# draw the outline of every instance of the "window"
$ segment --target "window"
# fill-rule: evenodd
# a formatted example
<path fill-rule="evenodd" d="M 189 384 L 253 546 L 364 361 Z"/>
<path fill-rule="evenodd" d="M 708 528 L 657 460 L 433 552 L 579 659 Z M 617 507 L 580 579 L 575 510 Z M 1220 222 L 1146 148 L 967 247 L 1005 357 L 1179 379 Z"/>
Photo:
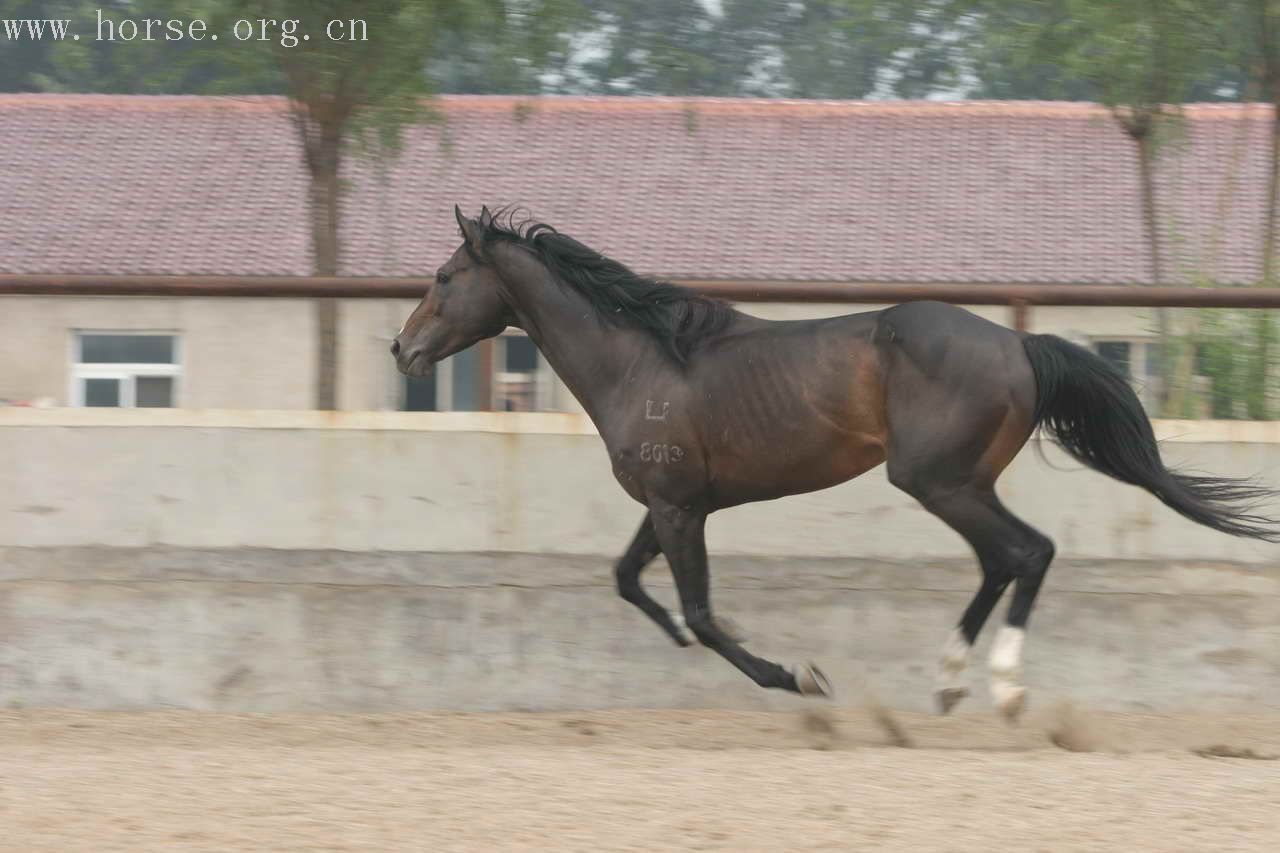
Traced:
<path fill-rule="evenodd" d="M 405 376 L 403 401 L 401 408 L 405 411 L 439 411 L 437 378 L 445 365 L 441 364 L 424 377 Z"/>
<path fill-rule="evenodd" d="M 494 409 L 498 411 L 534 411 L 545 408 L 541 386 L 543 382 L 540 368 L 541 356 L 533 342 L 526 335 L 504 335 L 498 339 L 495 355 L 496 367 L 493 385 Z"/>
<path fill-rule="evenodd" d="M 1100 356 L 1128 376 L 1138 395 L 1145 405 L 1151 406 L 1157 398 L 1161 379 L 1155 342 L 1145 340 L 1097 339 L 1092 342 L 1094 351 Z"/>
<path fill-rule="evenodd" d="M 530 339 L 521 332 L 513 331 L 502 335 L 493 341 L 493 372 L 489 383 L 492 411 L 537 411 L 551 409 L 553 373 Z M 481 409 L 479 395 L 483 393 L 480 373 L 482 362 L 479 344 L 441 361 L 429 375 L 424 377 L 404 377 L 400 408 L 406 411 L 475 411 Z"/>
<path fill-rule="evenodd" d="M 1109 362 L 1127 376 L 1132 376 L 1131 369 L 1131 343 L 1126 341 L 1103 341 L 1096 344 L 1097 353 L 1105 360 Z"/>
<path fill-rule="evenodd" d="M 110 332 L 78 332 L 73 339 L 71 405 L 86 407 L 137 407 L 168 408 L 176 406 L 178 381 L 181 371 L 178 359 L 178 343 L 176 335 L 157 333 Z"/>
<path fill-rule="evenodd" d="M 473 347 L 440 361 L 430 373 L 422 377 L 403 376 L 403 392 L 399 407 L 405 411 L 474 411 L 478 409 L 476 402 L 476 374 L 479 362 L 477 349 Z"/>

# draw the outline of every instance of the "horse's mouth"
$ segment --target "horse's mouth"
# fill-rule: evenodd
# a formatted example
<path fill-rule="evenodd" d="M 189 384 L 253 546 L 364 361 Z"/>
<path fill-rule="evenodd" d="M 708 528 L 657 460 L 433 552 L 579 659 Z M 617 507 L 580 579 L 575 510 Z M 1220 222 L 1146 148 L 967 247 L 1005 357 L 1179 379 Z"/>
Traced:
<path fill-rule="evenodd" d="M 415 377 L 423 377 L 430 373 L 434 366 L 435 362 L 427 354 L 423 349 L 413 354 L 400 365 L 401 372 L 408 376 Z"/>

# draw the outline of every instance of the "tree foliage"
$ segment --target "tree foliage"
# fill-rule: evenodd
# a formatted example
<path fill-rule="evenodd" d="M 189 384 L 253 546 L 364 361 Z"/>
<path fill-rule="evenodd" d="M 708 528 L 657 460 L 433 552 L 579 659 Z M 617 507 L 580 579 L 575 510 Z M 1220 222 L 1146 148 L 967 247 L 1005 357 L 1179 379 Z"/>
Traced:
<path fill-rule="evenodd" d="M 125 40 L 113 28 L 126 19 L 136 23 L 147 19 L 197 21 L 209 24 L 208 33 L 214 33 L 230 8 L 227 0 L 173 0 L 169 2 L 120 0 L 0 0 L 0 19 L 59 19 L 71 21 L 71 29 L 82 36 L 80 40 L 24 39 L 8 41 L 0 51 L 0 89 L 8 91 L 84 92 L 130 94 L 180 94 L 213 92 L 262 93 L 280 92 L 282 82 L 267 64 L 248 59 L 254 49 L 226 39 L 216 42 L 206 37 L 199 39 L 163 40 L 165 28 L 155 28 L 156 42 L 137 37 Z M 103 38 L 99 37 L 99 17 L 113 26 L 102 29 Z"/>

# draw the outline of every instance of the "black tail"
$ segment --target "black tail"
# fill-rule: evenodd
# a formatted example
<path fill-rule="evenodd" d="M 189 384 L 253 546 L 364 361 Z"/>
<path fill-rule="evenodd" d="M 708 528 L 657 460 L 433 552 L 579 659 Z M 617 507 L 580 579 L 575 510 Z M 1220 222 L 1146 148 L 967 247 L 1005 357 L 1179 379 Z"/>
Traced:
<path fill-rule="evenodd" d="M 1275 496 L 1273 491 L 1247 480 L 1186 475 L 1168 470 L 1163 463 L 1150 421 L 1126 377 L 1099 356 L 1054 335 L 1035 335 L 1024 338 L 1024 346 L 1036 379 L 1037 393 L 1034 424 L 1048 429 L 1071 456 L 1091 468 L 1126 483 L 1142 487 L 1183 516 L 1224 533 L 1280 543 L 1280 530 L 1274 520 L 1252 513 L 1254 506 Z"/>

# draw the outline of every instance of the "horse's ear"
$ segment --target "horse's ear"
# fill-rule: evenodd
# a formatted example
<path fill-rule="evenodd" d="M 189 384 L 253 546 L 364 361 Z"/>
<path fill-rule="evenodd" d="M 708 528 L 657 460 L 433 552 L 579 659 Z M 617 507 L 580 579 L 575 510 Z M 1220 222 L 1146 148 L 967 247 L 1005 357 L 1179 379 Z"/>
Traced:
<path fill-rule="evenodd" d="M 479 250 L 483 241 L 483 228 L 476 221 L 469 219 L 463 215 L 458 205 L 455 205 L 455 216 L 464 237 L 468 244 L 475 250 Z"/>
<path fill-rule="evenodd" d="M 483 206 L 480 214 L 479 221 L 482 228 L 487 229 L 492 225 L 493 217 L 487 206 Z"/>

